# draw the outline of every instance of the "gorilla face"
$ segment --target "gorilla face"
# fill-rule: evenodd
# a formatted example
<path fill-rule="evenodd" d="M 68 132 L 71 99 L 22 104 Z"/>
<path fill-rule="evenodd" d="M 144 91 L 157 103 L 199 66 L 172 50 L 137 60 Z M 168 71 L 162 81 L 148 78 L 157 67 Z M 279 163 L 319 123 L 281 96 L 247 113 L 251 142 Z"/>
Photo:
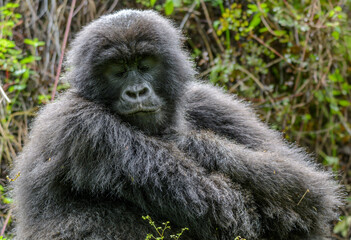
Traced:
<path fill-rule="evenodd" d="M 109 106 L 112 111 L 120 116 L 124 120 L 146 132 L 152 134 L 157 134 L 163 129 L 163 125 L 165 121 L 166 102 L 162 97 L 162 92 L 158 93 L 157 92 L 162 81 L 162 70 L 163 68 L 159 58 L 157 56 L 149 55 L 142 55 L 108 63 L 103 69 L 104 78 L 108 81 L 104 82 L 110 90 Z"/>
<path fill-rule="evenodd" d="M 179 31 L 174 28 L 170 22 L 152 11 L 125 10 L 117 14 L 107 15 L 100 18 L 84 28 L 73 41 L 71 50 L 68 54 L 66 65 L 70 67 L 67 77 L 74 89 L 83 97 L 91 101 L 104 105 L 118 117 L 148 134 L 157 135 L 162 134 L 175 124 L 177 120 L 176 115 L 177 109 L 184 90 L 184 84 L 194 77 L 195 73 L 187 53 L 182 48 L 182 38 Z"/>

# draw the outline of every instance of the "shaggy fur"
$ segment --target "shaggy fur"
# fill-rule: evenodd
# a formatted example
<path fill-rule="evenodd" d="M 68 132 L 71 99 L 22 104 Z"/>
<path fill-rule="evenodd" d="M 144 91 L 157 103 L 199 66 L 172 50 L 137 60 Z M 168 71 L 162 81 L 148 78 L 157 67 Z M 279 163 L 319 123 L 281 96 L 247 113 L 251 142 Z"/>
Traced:
<path fill-rule="evenodd" d="M 28 143 L 16 161 L 14 174 L 21 170 L 21 175 L 14 183 L 14 194 L 16 218 L 16 240 L 68 239 L 113 240 L 145 239 L 146 234 L 154 231 L 140 216 L 148 214 L 159 223 L 167 220 L 171 221 L 173 233 L 184 227 L 191 228 L 180 238 L 184 240 L 231 240 L 239 235 L 250 240 L 261 239 L 323 239 L 329 235 L 330 222 L 338 217 L 337 210 L 341 202 L 339 187 L 329 174 L 315 164 L 313 158 L 300 149 L 285 143 L 280 135 L 261 123 L 246 104 L 212 86 L 196 82 L 188 55 L 181 49 L 181 35 L 169 21 L 152 11 L 125 10 L 100 18 L 83 29 L 72 44 L 67 63 L 69 70 L 65 77 L 73 87 L 53 103 L 47 105 L 40 112 L 33 125 Z M 162 134 L 150 135 L 122 120 L 109 106 L 109 97 L 112 93 L 104 83 L 100 68 L 106 61 L 116 56 L 137 54 L 150 51 L 163 59 L 164 72 L 162 81 L 153 86 L 156 92 L 169 107 L 162 110 L 167 117 Z"/>

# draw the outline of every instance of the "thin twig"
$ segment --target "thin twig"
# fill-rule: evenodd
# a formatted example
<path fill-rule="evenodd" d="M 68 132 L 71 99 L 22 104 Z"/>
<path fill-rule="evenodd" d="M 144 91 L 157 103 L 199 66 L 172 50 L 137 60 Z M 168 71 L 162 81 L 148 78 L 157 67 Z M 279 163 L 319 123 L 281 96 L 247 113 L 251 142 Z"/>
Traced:
<path fill-rule="evenodd" d="M 195 18 L 195 19 L 198 24 L 197 25 L 197 29 L 203 40 L 209 57 L 211 66 L 213 66 L 214 60 L 213 54 L 212 52 L 210 43 L 207 41 L 207 37 L 205 33 L 201 27 L 200 28 L 201 24 L 200 26 L 200 21 L 196 15 Z"/>
<path fill-rule="evenodd" d="M 11 101 L 6 94 L 2 87 L 0 85 L 0 92 L 1 94 L 9 104 Z"/>
<path fill-rule="evenodd" d="M 264 85 L 260 82 L 258 78 L 257 78 L 250 72 L 244 68 L 239 65 L 236 65 L 235 68 L 249 76 L 249 77 L 255 81 L 255 82 L 263 92 L 264 92 L 268 91 L 266 90 Z"/>
<path fill-rule="evenodd" d="M 258 1 L 257 3 L 259 10 L 262 14 L 261 14 L 260 18 L 262 22 L 270 33 L 274 36 L 277 36 L 277 34 L 273 31 L 268 23 L 265 19 L 263 15 L 264 11 L 261 7 L 261 3 Z"/>
<path fill-rule="evenodd" d="M 274 54 L 283 59 L 293 68 L 295 69 L 295 65 L 294 67 L 291 63 L 289 63 L 287 59 L 278 52 L 273 48 L 267 44 L 265 42 L 255 35 L 251 33 L 249 36 L 253 38 L 261 44 L 273 52 Z"/>
<path fill-rule="evenodd" d="M 9 221 L 12 214 L 12 209 L 10 209 L 8 213 L 5 221 L 1 231 L 0 236 L 3 236 L 4 234 Z"/>
<path fill-rule="evenodd" d="M 305 46 L 304 46 L 302 55 L 300 59 L 300 65 L 299 67 L 297 76 L 294 87 L 294 90 L 295 92 L 299 84 L 301 76 L 301 72 L 304 59 L 305 59 L 306 51 L 310 37 L 311 29 L 309 29 L 306 35 L 306 37 Z M 316 0 L 314 0 L 311 5 L 311 8 L 309 12 L 310 16 L 309 23 L 313 22 L 314 15 L 315 1 Z"/>
<path fill-rule="evenodd" d="M 322 85 L 325 86 L 325 80 L 330 71 L 330 69 L 332 65 L 334 59 L 333 58 L 331 54 L 330 55 L 330 51 L 328 51 L 328 57 L 329 59 L 326 71 L 325 72 L 320 80 L 320 82 L 319 80 L 316 88 L 316 89 L 320 89 L 318 88 Z"/>
<path fill-rule="evenodd" d="M 206 19 L 210 29 L 211 29 L 211 32 L 217 44 L 221 51 L 222 52 L 226 51 L 225 50 L 223 46 L 218 38 L 217 34 L 216 36 L 216 31 L 213 29 L 212 22 L 209 16 L 209 15 L 205 2 L 202 0 L 200 0 L 201 5 L 203 9 L 205 16 Z"/>
<path fill-rule="evenodd" d="M 87 0 L 83 0 L 85 1 L 82 1 L 80 5 L 76 8 L 73 14 L 74 17 L 81 9 L 82 9 L 84 5 L 87 5 Z"/>
<path fill-rule="evenodd" d="M 63 59 L 64 53 L 66 46 L 67 40 L 72 18 L 73 17 L 73 13 L 76 2 L 76 0 L 73 0 L 72 2 L 70 11 L 67 23 L 65 32 L 64 37 L 61 53 L 60 59 L 58 67 L 54 85 L 53 89 L 52 96 L 51 100 L 53 101 L 54 100 L 57 87 L 62 66 Z"/>
<path fill-rule="evenodd" d="M 309 191 L 310 193 L 310 191 L 308 188 L 301 198 L 297 204 L 297 207 L 299 205 L 304 198 Z"/>
<path fill-rule="evenodd" d="M 118 3 L 118 0 L 115 0 L 107 11 L 106 13 L 110 13 L 114 10 Z"/>
<path fill-rule="evenodd" d="M 179 27 L 181 29 L 183 29 L 185 25 L 193 11 L 196 5 L 196 1 L 194 1 L 194 2 L 189 9 L 187 13 L 184 17 Z"/>

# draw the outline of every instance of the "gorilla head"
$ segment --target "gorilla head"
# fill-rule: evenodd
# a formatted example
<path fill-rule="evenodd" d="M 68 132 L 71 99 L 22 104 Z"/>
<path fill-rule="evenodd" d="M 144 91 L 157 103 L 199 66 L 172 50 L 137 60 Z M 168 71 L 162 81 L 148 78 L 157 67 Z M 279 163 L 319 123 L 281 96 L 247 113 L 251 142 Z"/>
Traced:
<path fill-rule="evenodd" d="M 174 121 L 174 116 L 184 84 L 193 77 L 194 71 L 186 53 L 181 46 L 181 34 L 173 27 L 171 22 L 160 16 L 156 12 L 148 11 L 124 10 L 112 15 L 108 15 L 100 18 L 84 28 L 78 35 L 72 45 L 72 49 L 69 53 L 67 61 L 68 68 L 74 66 L 69 71 L 69 78 L 71 83 L 78 93 L 85 98 L 107 105 L 111 111 L 117 114 L 125 121 L 149 134 L 161 134 L 167 125 L 172 125 Z"/>

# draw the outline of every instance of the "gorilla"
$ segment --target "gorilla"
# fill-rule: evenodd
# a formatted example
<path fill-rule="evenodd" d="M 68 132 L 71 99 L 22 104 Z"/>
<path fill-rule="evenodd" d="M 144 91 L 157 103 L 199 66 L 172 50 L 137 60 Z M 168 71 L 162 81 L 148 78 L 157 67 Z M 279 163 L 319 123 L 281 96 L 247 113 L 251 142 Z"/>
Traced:
<path fill-rule="evenodd" d="M 67 71 L 63 78 L 71 84 L 71 89 L 62 94 L 59 99 L 42 108 L 32 126 L 28 142 L 15 162 L 14 174 L 21 172 L 20 176 L 13 184 L 16 219 L 15 235 L 18 240 L 58 239 L 63 240 L 118 240 L 143 239 L 154 230 L 141 216 L 150 215 L 158 224 L 170 220 L 173 228 L 168 233 L 175 233 L 184 227 L 190 228 L 180 238 L 186 240 L 231 240 L 240 235 L 248 240 L 265 239 L 324 239 L 330 236 L 330 222 L 338 218 L 338 208 L 342 203 L 342 192 L 331 174 L 325 171 L 303 150 L 285 142 L 279 134 L 261 123 L 247 104 L 213 86 L 203 83 L 196 79 L 192 63 L 182 45 L 184 38 L 172 22 L 153 11 L 122 10 L 113 14 L 104 16 L 87 25 L 76 37 L 67 56 L 66 65 Z"/>

